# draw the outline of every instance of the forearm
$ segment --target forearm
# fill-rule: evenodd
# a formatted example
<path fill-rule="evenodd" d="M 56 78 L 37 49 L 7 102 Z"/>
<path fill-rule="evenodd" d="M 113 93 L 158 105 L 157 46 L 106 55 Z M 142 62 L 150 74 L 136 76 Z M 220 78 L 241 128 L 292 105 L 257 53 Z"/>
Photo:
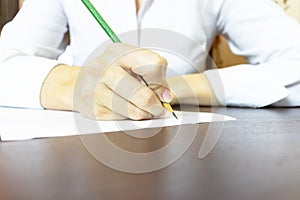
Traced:
<path fill-rule="evenodd" d="M 183 104 L 202 105 L 204 106 L 219 105 L 219 103 L 211 87 L 205 77 L 202 73 L 198 73 L 196 74 L 191 74 L 187 75 L 168 78 L 168 83 L 174 95 L 174 100 L 173 98 L 172 104 Z"/>
<path fill-rule="evenodd" d="M 62 110 L 73 110 L 73 101 L 74 91 L 78 74 L 80 70 L 80 67 L 69 66 L 65 65 L 56 65 L 50 72 L 46 78 L 43 84 L 40 95 L 40 101 L 42 106 L 47 109 Z"/>

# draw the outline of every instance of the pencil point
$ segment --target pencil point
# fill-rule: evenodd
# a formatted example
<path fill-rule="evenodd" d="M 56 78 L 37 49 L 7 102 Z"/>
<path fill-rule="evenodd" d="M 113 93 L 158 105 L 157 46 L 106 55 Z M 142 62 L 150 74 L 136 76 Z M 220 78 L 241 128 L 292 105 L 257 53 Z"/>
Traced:
<path fill-rule="evenodd" d="M 173 115 L 177 120 L 178 118 L 175 113 L 176 112 L 172 112 Z"/>

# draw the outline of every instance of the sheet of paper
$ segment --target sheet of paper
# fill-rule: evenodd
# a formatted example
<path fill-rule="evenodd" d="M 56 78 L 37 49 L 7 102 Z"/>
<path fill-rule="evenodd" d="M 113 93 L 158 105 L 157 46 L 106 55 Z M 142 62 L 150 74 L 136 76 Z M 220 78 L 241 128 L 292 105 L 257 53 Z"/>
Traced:
<path fill-rule="evenodd" d="M 139 121 L 126 120 L 118 121 L 97 121 L 86 118 L 77 113 L 65 111 L 39 110 L 10 108 L 0 108 L 0 133 L 2 141 L 31 139 L 35 138 L 54 137 L 87 134 L 111 132 L 141 129 L 163 127 L 207 122 L 220 121 L 234 120 L 234 118 L 227 116 L 218 114 L 201 112 L 187 112 L 175 111 L 178 118 L 178 120 L 171 116 L 167 118 Z"/>

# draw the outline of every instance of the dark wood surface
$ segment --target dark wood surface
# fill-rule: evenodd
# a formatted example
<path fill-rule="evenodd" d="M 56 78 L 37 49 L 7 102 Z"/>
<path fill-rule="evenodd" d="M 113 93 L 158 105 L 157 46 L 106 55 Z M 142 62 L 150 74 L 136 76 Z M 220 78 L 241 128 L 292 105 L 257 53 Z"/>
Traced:
<path fill-rule="evenodd" d="M 234 121 L 225 122 L 217 144 L 208 156 L 203 159 L 198 159 L 198 152 L 209 124 L 189 125 L 182 128 L 176 127 L 163 128 L 156 136 L 146 139 L 134 139 L 125 134 L 119 133 L 113 133 L 107 134 L 111 141 L 120 147 L 133 152 L 148 152 L 163 147 L 165 142 L 169 142 L 177 131 L 183 131 L 188 134 L 190 130 L 197 128 L 197 135 L 192 145 L 182 157 L 170 166 L 154 172 L 142 174 L 133 174 L 120 172 L 105 166 L 89 153 L 78 136 L 30 140 L 26 141 L 0 142 L 0 200 L 26 199 L 35 200 L 77 200 L 120 199 L 124 200 L 143 199 L 153 199 L 223 200 L 300 200 L 300 108 L 289 109 L 281 108 L 256 109 L 228 108 L 226 113 L 238 119 Z"/>

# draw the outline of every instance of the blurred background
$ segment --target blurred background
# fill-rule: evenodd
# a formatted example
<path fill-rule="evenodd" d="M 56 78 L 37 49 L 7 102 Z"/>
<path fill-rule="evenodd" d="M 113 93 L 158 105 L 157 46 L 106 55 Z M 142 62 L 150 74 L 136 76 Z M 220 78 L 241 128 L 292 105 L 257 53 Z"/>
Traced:
<path fill-rule="evenodd" d="M 215 63 L 219 68 L 226 67 L 238 64 L 247 63 L 247 62 L 243 57 L 235 55 L 232 53 L 226 41 L 222 36 L 218 36 L 215 41 L 212 49 L 210 53 Z M 12 19 L 21 7 L 24 0 L 0 0 L 0 32 L 3 26 L 3 25 Z M 278 4 L 291 16 L 300 22 L 300 0 L 273 0 Z"/>
<path fill-rule="evenodd" d="M 231 51 L 226 41 L 226 39 L 221 36 L 218 36 L 215 41 L 212 49 L 210 53 L 217 67 L 219 68 L 231 66 L 238 64 L 240 64 L 247 63 L 246 59 L 240 56 L 234 55 Z M 299 22 L 300 22 L 300 0 L 273 0 L 282 7 L 288 14 L 294 18 Z"/>
<path fill-rule="evenodd" d="M 17 13 L 23 2 L 23 0 L 0 0 L 0 32 L 4 24 L 11 20 L 15 15 Z"/>

